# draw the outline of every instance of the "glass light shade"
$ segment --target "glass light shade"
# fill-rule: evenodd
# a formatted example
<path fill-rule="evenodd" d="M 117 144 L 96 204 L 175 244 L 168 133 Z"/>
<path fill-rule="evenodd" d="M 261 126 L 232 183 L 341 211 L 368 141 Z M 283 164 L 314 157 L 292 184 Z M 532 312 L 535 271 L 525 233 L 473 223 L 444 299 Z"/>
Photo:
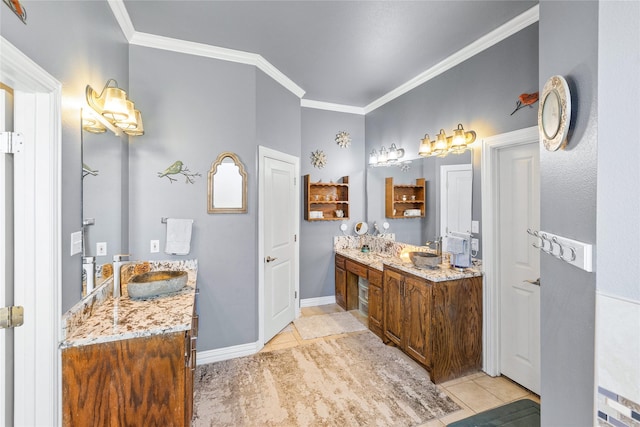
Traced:
<path fill-rule="evenodd" d="M 378 163 L 386 163 L 388 159 L 388 153 L 384 146 L 380 149 L 380 151 L 378 157 Z"/>
<path fill-rule="evenodd" d="M 463 150 L 466 146 L 466 138 L 464 130 L 462 125 L 460 123 L 457 128 L 458 129 L 453 130 L 452 144 L 452 148 L 455 149 L 463 148 Z"/>
<path fill-rule="evenodd" d="M 441 129 L 439 134 L 436 137 L 436 138 L 433 149 L 433 153 L 440 156 L 444 154 L 448 151 L 448 144 L 446 135 L 443 129 Z"/>
<path fill-rule="evenodd" d="M 121 121 L 127 119 L 128 115 L 126 100 L 126 94 L 122 89 L 115 87 L 109 87 L 105 88 L 103 112 L 102 113 L 106 118 L 112 121 Z"/>
<path fill-rule="evenodd" d="M 369 165 L 374 165 L 378 163 L 377 153 L 375 149 L 373 149 L 370 154 L 369 157 Z"/>
<path fill-rule="evenodd" d="M 131 136 L 139 136 L 144 135 L 144 129 L 141 114 L 139 110 L 134 110 L 134 114 L 136 119 L 136 123 L 137 125 L 134 129 L 130 129 L 124 130 L 125 133 Z"/>
<path fill-rule="evenodd" d="M 421 141 L 419 151 L 418 153 L 420 156 L 427 157 L 432 155 L 432 142 L 431 142 L 428 134 L 425 134 L 425 136 Z"/>
<path fill-rule="evenodd" d="M 126 100 L 126 104 L 128 115 L 126 119 L 118 121 L 114 124 L 123 130 L 134 129 L 138 126 L 137 125 L 134 104 L 131 100 Z"/>
<path fill-rule="evenodd" d="M 104 127 L 101 123 L 96 120 L 92 118 L 83 118 L 82 122 L 83 122 L 82 128 L 86 131 L 92 133 L 98 134 L 106 132 L 106 127 Z"/>
<path fill-rule="evenodd" d="M 390 162 L 394 162 L 398 160 L 398 151 L 396 146 L 395 143 L 392 143 L 390 147 L 389 151 L 387 155 L 387 160 Z"/>

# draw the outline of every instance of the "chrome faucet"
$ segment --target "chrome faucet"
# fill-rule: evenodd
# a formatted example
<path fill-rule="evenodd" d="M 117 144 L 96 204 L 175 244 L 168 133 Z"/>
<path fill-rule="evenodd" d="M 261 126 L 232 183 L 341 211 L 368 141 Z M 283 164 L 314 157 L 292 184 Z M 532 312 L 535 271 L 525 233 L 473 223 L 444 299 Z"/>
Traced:
<path fill-rule="evenodd" d="M 121 269 L 123 265 L 129 262 L 122 259 L 131 256 L 128 254 L 118 254 L 113 256 L 113 273 L 114 277 L 113 286 L 113 298 L 119 298 L 121 294 Z"/>
<path fill-rule="evenodd" d="M 433 241 L 427 241 L 424 245 L 428 247 L 432 250 L 431 245 L 435 243 L 436 255 L 438 256 L 442 256 L 442 238 L 443 237 L 439 236 Z"/>

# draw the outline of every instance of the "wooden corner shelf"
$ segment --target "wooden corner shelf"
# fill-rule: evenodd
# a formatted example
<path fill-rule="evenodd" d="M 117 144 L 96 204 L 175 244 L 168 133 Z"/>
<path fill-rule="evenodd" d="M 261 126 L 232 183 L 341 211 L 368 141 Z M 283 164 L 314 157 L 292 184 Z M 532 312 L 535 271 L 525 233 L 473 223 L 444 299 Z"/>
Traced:
<path fill-rule="evenodd" d="M 424 178 L 416 179 L 416 184 L 394 184 L 392 177 L 387 177 L 385 181 L 385 217 L 395 219 L 405 219 L 425 216 L 426 198 L 426 182 Z M 404 215 L 407 211 L 411 212 L 411 210 L 420 210 L 420 215 Z"/>
<path fill-rule="evenodd" d="M 306 221 L 321 221 L 342 220 L 349 219 L 349 180 L 348 176 L 344 176 L 337 183 L 311 182 L 310 175 L 304 175 L 305 192 L 304 197 L 305 208 L 304 217 Z M 312 212 L 322 212 L 322 217 L 312 217 Z M 343 212 L 343 216 L 339 217 L 336 212 L 340 210 Z"/>

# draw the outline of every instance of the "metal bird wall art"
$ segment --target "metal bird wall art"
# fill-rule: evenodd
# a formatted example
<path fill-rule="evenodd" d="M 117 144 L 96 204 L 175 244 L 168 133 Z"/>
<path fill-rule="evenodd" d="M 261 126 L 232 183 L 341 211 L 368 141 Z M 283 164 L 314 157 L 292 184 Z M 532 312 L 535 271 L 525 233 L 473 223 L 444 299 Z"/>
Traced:
<path fill-rule="evenodd" d="M 516 109 L 510 114 L 512 115 L 516 112 L 522 108 L 526 106 L 532 107 L 534 103 L 538 101 L 539 97 L 539 91 L 534 93 L 528 94 L 524 93 L 520 95 L 518 100 L 516 103 Z"/>
<path fill-rule="evenodd" d="M 171 183 L 178 180 L 170 175 L 182 174 L 186 179 L 185 183 L 190 184 L 196 183 L 194 177 L 202 175 L 199 172 L 191 173 L 181 160 L 176 161 L 162 172 L 158 172 L 158 178 L 167 177 Z"/>

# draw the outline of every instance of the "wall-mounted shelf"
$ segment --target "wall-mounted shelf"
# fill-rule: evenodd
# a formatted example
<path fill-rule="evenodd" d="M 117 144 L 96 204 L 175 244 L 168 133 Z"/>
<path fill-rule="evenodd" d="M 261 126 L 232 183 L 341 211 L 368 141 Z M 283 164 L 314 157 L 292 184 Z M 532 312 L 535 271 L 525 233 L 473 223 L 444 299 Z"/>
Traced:
<path fill-rule="evenodd" d="M 343 177 L 337 183 L 311 182 L 310 175 L 304 175 L 305 195 L 304 194 L 305 207 L 305 220 L 310 221 L 319 221 L 344 220 L 349 218 L 349 193 L 348 176 Z M 337 211 L 342 211 L 343 216 L 339 216 Z M 322 215 L 317 217 L 314 215 Z"/>
<path fill-rule="evenodd" d="M 425 216 L 425 205 L 426 195 L 425 178 L 416 179 L 416 183 L 404 185 L 394 184 L 392 177 L 387 177 L 385 181 L 385 216 L 388 218 L 413 218 Z"/>

